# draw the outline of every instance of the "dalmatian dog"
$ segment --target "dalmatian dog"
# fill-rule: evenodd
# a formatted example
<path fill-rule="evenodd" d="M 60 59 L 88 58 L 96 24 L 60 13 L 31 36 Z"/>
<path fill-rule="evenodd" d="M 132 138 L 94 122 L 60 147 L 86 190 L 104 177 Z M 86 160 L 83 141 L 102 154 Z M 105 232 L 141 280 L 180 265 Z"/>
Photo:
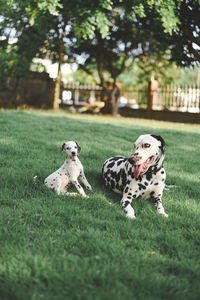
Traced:
<path fill-rule="evenodd" d="M 131 206 L 132 200 L 142 196 L 145 199 L 151 198 L 159 214 L 165 217 L 168 217 L 162 204 L 162 196 L 165 185 L 166 173 L 163 164 L 166 146 L 164 139 L 160 136 L 147 134 L 138 137 L 134 144 L 134 153 L 129 157 L 117 156 L 107 159 L 104 164 L 102 170 L 102 175 L 107 187 L 118 193 L 122 193 L 121 205 L 125 212 L 127 217 L 133 219 L 135 218 L 135 213 L 133 207 Z"/>
<path fill-rule="evenodd" d="M 71 141 L 67 141 L 69 142 L 65 142 L 62 146 L 61 151 L 65 150 L 66 154 L 66 159 L 64 163 L 58 170 L 51 174 L 44 180 L 44 184 L 49 188 L 54 189 L 57 193 L 58 194 L 64 194 L 73 196 L 77 196 L 77 193 L 71 193 L 67 192 L 67 189 L 70 184 L 73 184 L 76 188 L 79 193 L 84 197 L 87 197 L 84 190 L 80 184 L 79 184 L 78 180 L 79 178 L 88 190 L 92 190 L 91 186 L 88 182 L 85 176 L 83 167 L 78 157 L 78 153 L 79 154 L 81 149 L 77 142 Z"/>

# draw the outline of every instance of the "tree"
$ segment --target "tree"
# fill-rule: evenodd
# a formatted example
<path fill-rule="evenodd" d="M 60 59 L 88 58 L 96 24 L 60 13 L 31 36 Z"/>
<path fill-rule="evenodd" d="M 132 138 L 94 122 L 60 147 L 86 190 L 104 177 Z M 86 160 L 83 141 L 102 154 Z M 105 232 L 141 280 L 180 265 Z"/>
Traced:
<path fill-rule="evenodd" d="M 58 61 L 58 75 L 55 82 L 54 101 L 54 108 L 58 108 L 58 101 L 60 89 L 61 71 L 61 67 L 64 57 L 64 48 L 67 47 L 65 37 L 67 26 L 73 26 L 77 37 L 84 38 L 92 37 L 95 28 L 98 28 L 101 35 L 106 36 L 108 29 L 108 23 L 105 17 L 105 12 L 111 10 L 111 0 L 94 1 L 90 0 L 79 1 L 55 0 L 50 1 L 46 0 L 34 1 L 29 0 L 19 1 L 21 0 L 6 1 L 0 0 L 0 16 L 2 16 L 0 33 L 6 37 L 7 47 L 5 47 L 5 44 L 0 46 L 5 48 L 5 53 L 8 52 L 8 41 L 10 35 L 18 37 L 14 46 L 9 48 L 9 54 L 16 58 L 11 65 L 7 60 L 8 69 L 6 68 L 7 72 L 4 73 L 4 78 L 12 75 L 19 76 L 25 73 L 20 71 L 20 66 L 18 57 L 24 59 L 23 69 L 26 71 L 29 70 L 33 57 L 49 57 L 54 61 Z M 7 31 L 9 27 L 11 30 Z"/>
<path fill-rule="evenodd" d="M 174 61 L 178 64 L 182 66 L 194 66 L 200 64 L 200 34 L 199 36 L 200 28 L 200 2 L 197 0 L 184 0 L 180 1 L 175 1 L 176 7 L 175 12 L 179 20 L 178 29 L 173 31 L 172 39 L 170 36 L 172 46 L 171 47 L 172 61 Z"/>
<path fill-rule="evenodd" d="M 60 1 L 60 5 L 57 11 L 59 23 L 61 28 L 60 33 L 59 42 L 59 46 L 57 51 L 58 55 L 58 72 L 55 84 L 53 105 L 56 110 L 59 107 L 58 102 L 60 92 L 61 76 L 61 66 L 63 62 L 64 54 L 64 49 L 69 46 L 65 44 L 67 40 L 65 40 L 66 32 L 66 25 L 73 27 L 77 37 L 87 39 L 88 37 L 92 37 L 94 31 L 96 27 L 98 28 L 100 33 L 102 37 L 106 35 L 108 30 L 108 23 L 105 17 L 105 12 L 111 9 L 111 0 L 95 1 L 89 0 L 81 2 L 77 1 L 73 2 L 62 0 L 64 1 Z"/>
<path fill-rule="evenodd" d="M 0 0 L 0 23 L 0 33 L 6 37 L 0 47 L 3 51 L 0 55 L 0 64 L 2 63 L 5 68 L 4 77 L 16 77 L 28 72 L 33 58 L 36 57 L 48 57 L 58 62 L 58 75 L 56 80 L 54 98 L 54 106 L 56 109 L 60 88 L 60 67 L 66 57 L 65 54 L 73 52 L 69 49 L 77 40 L 81 47 L 88 38 L 92 41 L 86 41 L 87 46 L 94 42 L 91 48 L 95 49 L 95 42 L 98 47 L 96 47 L 97 53 L 93 55 L 90 63 L 97 63 L 98 72 L 101 84 L 106 89 L 104 70 L 108 72 L 112 78 L 112 88 L 110 92 L 111 104 L 111 108 L 114 114 L 115 105 L 119 94 L 119 90 L 117 86 L 117 79 L 120 74 L 129 67 L 130 57 L 134 60 L 141 58 L 141 56 L 147 57 L 159 50 L 163 51 L 166 45 L 167 32 L 177 34 L 178 30 L 184 34 L 180 36 L 178 48 L 184 50 L 187 34 L 195 38 L 194 26 L 197 34 L 199 30 L 199 22 L 194 12 L 190 13 L 195 19 L 188 34 L 186 31 L 189 20 L 183 28 L 184 8 L 187 12 L 187 3 L 191 3 L 188 10 L 199 8 L 195 1 L 189 0 L 144 0 L 140 1 L 136 0 L 79 0 L 75 1 L 61 0 L 26 0 L 22 1 L 18 0 Z M 12 47 L 8 45 L 8 36 L 17 37 L 17 41 Z M 73 27 L 73 37 L 70 41 L 67 34 Z M 168 42 L 172 44 L 172 51 L 175 50 L 173 39 L 168 38 Z M 174 54 L 174 59 L 179 59 Z M 150 37 L 153 39 L 154 43 L 151 41 Z M 109 51 L 110 46 L 113 51 Z M 118 45 L 122 42 L 123 46 Z M 7 58 L 6 62 L 2 60 Z"/>
<path fill-rule="evenodd" d="M 122 73 L 132 66 L 136 60 L 139 64 L 141 69 L 143 68 L 151 76 L 152 71 L 158 75 L 162 76 L 171 61 L 176 61 L 180 64 L 190 64 L 198 61 L 198 52 L 193 43 L 196 41 L 197 46 L 199 41 L 199 5 L 196 1 L 188 0 L 173 1 L 175 0 L 161 1 L 141 1 L 139 5 L 134 1 L 114 2 L 114 8 L 112 12 L 108 12 L 107 17 L 110 23 L 110 29 L 107 37 L 103 40 L 99 35 L 97 30 L 95 36 L 90 43 L 83 41 L 78 41 L 77 45 L 71 47 L 73 57 L 84 53 L 85 59 L 79 66 L 87 72 L 90 72 L 90 66 L 96 64 L 99 76 L 99 81 L 101 85 L 107 93 L 110 100 L 106 102 L 105 111 L 115 115 L 117 114 L 117 110 L 119 98 L 119 87 L 117 84 L 117 80 Z M 188 43 L 188 53 L 185 54 L 186 42 Z M 105 77 L 111 81 L 111 84 L 107 84 Z M 179 40 L 176 44 L 176 36 L 179 36 Z M 187 12 L 187 19 L 183 18 Z M 192 20 L 191 24 L 189 24 L 191 16 Z M 181 47 L 181 56 L 179 51 Z"/>
<path fill-rule="evenodd" d="M 45 26 L 31 26 L 29 16 L 29 5 L 30 1 L 4 1 L 0 0 L 0 36 L 3 38 L 0 44 L 0 56 L 1 74 L 0 72 L 1 85 L 6 83 L 7 80 L 10 79 L 14 80 L 13 98 L 17 98 L 17 90 L 19 79 L 20 77 L 24 77 L 28 75 L 30 71 L 30 67 L 32 60 L 37 54 L 40 48 L 44 47 L 44 43 L 46 34 Z M 47 24 L 50 20 L 50 18 L 45 18 L 41 18 L 41 24 Z"/>
<path fill-rule="evenodd" d="M 90 73 L 91 66 L 96 65 L 99 76 L 99 82 L 108 96 L 103 112 L 110 113 L 114 116 L 118 114 L 118 107 L 120 92 L 120 87 L 117 81 L 120 75 L 125 71 L 131 68 L 135 61 L 147 61 L 153 55 L 158 56 L 164 54 L 169 45 L 162 28 L 160 21 L 157 21 L 158 15 L 147 6 L 145 10 L 146 17 L 141 17 L 129 10 L 120 7 L 107 14 L 107 17 L 110 22 L 110 29 L 107 37 L 103 39 L 97 30 L 95 32 L 95 37 L 89 41 L 79 40 L 71 45 L 67 52 L 68 56 L 80 61 L 80 55 L 82 58 L 79 66 L 87 72 Z M 75 35 L 73 29 L 69 35 L 71 39 L 75 39 Z"/>
<path fill-rule="evenodd" d="M 30 69 L 30 65 L 33 59 L 37 54 L 38 49 L 43 46 L 43 42 L 45 38 L 45 33 L 43 29 L 39 30 L 36 27 L 30 26 L 28 15 L 26 9 L 30 1 L 25 1 L 17 3 L 16 1 L 4 1 L 0 0 L 0 35 L 2 38 L 0 44 L 0 64 L 1 68 L 0 79 L 1 85 L 6 84 L 7 81 L 11 79 L 13 80 L 14 85 L 12 85 L 13 95 L 11 102 L 14 102 L 17 97 L 17 90 L 20 77 L 28 76 Z"/>
<path fill-rule="evenodd" d="M 122 82 L 124 88 L 127 89 L 132 89 L 132 85 L 137 85 L 139 84 L 148 85 L 152 77 L 153 76 L 155 80 L 157 80 L 161 83 L 168 83 L 173 81 L 173 73 L 175 69 L 176 65 L 171 63 L 169 60 L 169 55 L 165 54 L 164 56 L 156 54 L 149 57 L 144 57 L 139 61 L 134 63 L 131 69 L 125 72 L 119 76 L 119 81 Z"/>

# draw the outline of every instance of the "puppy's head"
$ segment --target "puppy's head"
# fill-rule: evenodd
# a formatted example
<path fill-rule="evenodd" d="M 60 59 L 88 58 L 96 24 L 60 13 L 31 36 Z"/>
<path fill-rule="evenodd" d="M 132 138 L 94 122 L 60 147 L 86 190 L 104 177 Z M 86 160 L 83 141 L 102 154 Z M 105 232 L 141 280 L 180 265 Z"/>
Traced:
<path fill-rule="evenodd" d="M 134 177 L 137 178 L 141 175 L 142 175 L 147 172 L 148 169 L 152 166 L 157 166 L 157 167 L 161 166 L 164 159 L 164 157 L 166 146 L 164 139 L 160 136 L 147 134 L 148 135 L 142 135 L 138 137 L 134 144 L 134 152 L 131 156 L 129 160 L 130 161 L 134 161 L 135 169 L 134 173 Z"/>
<path fill-rule="evenodd" d="M 73 141 L 69 141 L 64 143 L 63 144 L 61 148 L 61 151 L 65 150 L 66 154 L 66 156 L 70 158 L 73 157 L 77 156 L 80 152 L 81 149 L 77 142 Z"/>

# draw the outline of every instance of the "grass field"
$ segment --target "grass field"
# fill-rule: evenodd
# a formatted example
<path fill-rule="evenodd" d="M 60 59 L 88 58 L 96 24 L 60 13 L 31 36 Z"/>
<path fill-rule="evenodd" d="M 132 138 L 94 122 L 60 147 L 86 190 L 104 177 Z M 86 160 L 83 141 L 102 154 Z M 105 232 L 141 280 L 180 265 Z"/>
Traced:
<path fill-rule="evenodd" d="M 200 174 L 199 154 L 200 144 L 200 126 L 130 119 L 115 119 L 82 115 L 36 111 L 0 111 L 1 149 L 0 168 L 1 172 L 0 249 L 0 299 L 36 300 L 89 299 L 113 300 L 136 299 L 177 299 L 200 299 L 200 184 L 199 178 Z M 102 165 L 106 158 L 119 154 L 127 156 L 132 152 L 132 145 L 137 136 L 145 133 L 152 133 L 161 135 L 167 143 L 165 166 L 167 173 L 167 184 L 176 185 L 175 189 L 164 192 L 163 204 L 170 218 L 166 219 L 157 214 L 155 208 L 147 201 L 139 199 L 134 204 L 137 220 L 127 220 L 119 204 L 120 196 L 104 188 L 101 176 Z M 42 180 L 64 162 L 64 154 L 60 154 L 60 147 L 65 140 L 76 140 L 81 146 L 80 160 L 84 165 L 86 176 L 93 188 L 93 192 L 87 192 L 90 198 L 58 196 L 42 184 Z M 38 176 L 37 184 L 32 183 L 34 175 Z"/>

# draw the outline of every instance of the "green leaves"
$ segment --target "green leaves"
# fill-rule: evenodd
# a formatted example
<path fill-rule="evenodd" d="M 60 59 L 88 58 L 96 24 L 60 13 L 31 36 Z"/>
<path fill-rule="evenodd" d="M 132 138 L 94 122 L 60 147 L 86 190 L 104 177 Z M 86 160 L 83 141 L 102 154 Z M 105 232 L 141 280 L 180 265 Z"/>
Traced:
<path fill-rule="evenodd" d="M 63 6 L 60 2 L 60 0 L 39 0 L 36 5 L 31 3 L 25 9 L 29 16 L 29 22 L 32 27 L 35 23 L 36 18 L 39 17 L 40 14 L 43 14 L 47 12 L 52 15 L 54 16 L 58 16 L 59 14 L 59 9 L 63 8 Z"/>
<path fill-rule="evenodd" d="M 143 4 L 141 3 L 137 5 L 134 7 L 135 14 L 136 13 L 141 17 L 145 17 L 146 16 Z"/>
<path fill-rule="evenodd" d="M 84 5 L 79 7 L 78 6 L 77 15 L 73 15 L 73 25 L 75 32 L 76 35 L 80 40 L 81 38 L 86 39 L 91 39 L 94 37 L 95 31 L 97 28 L 103 39 L 104 38 L 108 35 L 109 29 L 109 21 L 107 12 L 111 10 L 112 8 L 112 2 L 109 0 L 102 0 L 101 2 L 97 1 L 96 6 L 93 2 L 87 1 L 90 2 L 90 6 L 84 7 Z"/>
<path fill-rule="evenodd" d="M 38 11 L 37 9 L 32 10 L 30 7 L 30 6 L 26 8 L 26 12 L 28 13 L 29 17 L 29 23 L 32 27 L 34 25 L 36 17 L 37 17 Z"/>
<path fill-rule="evenodd" d="M 175 14 L 175 10 L 176 8 L 174 0 L 147 0 L 148 5 L 153 9 L 154 9 L 159 13 L 164 30 L 165 33 L 169 33 L 171 35 L 173 30 L 175 29 L 178 30 L 178 25 L 180 22 L 178 18 Z M 179 1 L 182 2 L 182 0 Z"/>
<path fill-rule="evenodd" d="M 39 0 L 37 4 L 39 10 L 43 10 L 44 11 L 48 10 L 52 15 L 58 15 L 58 11 L 60 7 L 61 9 L 63 6 L 60 2 L 60 0 Z"/>
<path fill-rule="evenodd" d="M 99 31 L 101 35 L 103 39 L 104 38 L 108 35 L 109 29 L 109 23 L 108 19 L 104 13 L 100 11 L 98 11 L 96 15 L 96 25 L 99 30 Z"/>
<path fill-rule="evenodd" d="M 198 44 L 199 40 L 199 21 L 198 16 L 200 0 L 191 1 L 189 7 L 184 0 L 125 0 L 49 0 L 0 0 L 1 34 L 7 37 L 11 34 L 15 34 L 18 40 L 16 44 L 15 50 L 11 49 L 10 51 L 17 51 L 26 58 L 26 62 L 30 63 L 35 56 L 49 57 L 52 59 L 57 59 L 59 51 L 59 40 L 61 31 L 65 26 L 66 30 L 65 49 L 67 53 L 69 48 L 73 49 L 74 44 L 77 39 L 82 40 L 93 39 L 97 31 L 103 39 L 102 45 L 105 42 L 105 48 L 109 50 L 116 46 L 112 45 L 118 38 L 120 46 L 125 43 L 119 50 L 120 53 L 124 51 L 129 52 L 131 43 L 142 43 L 145 45 L 151 34 L 157 33 L 155 38 L 159 43 L 157 52 L 164 43 L 167 35 L 167 44 L 172 43 L 171 51 L 176 61 L 182 64 L 187 58 L 190 64 L 191 60 L 199 60 L 199 52 L 196 58 L 194 52 L 198 52 L 193 46 L 194 43 Z M 69 28 L 73 28 L 74 39 L 67 40 L 68 36 Z M 110 52 L 111 58 L 105 57 L 109 62 L 117 53 L 116 48 L 114 54 Z M 121 20 L 126 17 L 124 24 L 116 25 L 117 20 Z M 151 54 L 149 50 L 145 51 L 145 57 Z M 0 45 L 4 50 L 6 46 Z M 142 28 L 146 21 L 147 23 L 142 30 Z M 128 53 L 128 57 L 131 57 L 131 53 Z M 109 34 L 108 41 L 105 41 Z M 87 46 L 90 48 L 90 41 Z M 184 57 L 186 52 L 188 57 Z M 115 30 L 111 29 L 114 25 Z M 130 43 L 126 43 L 129 39 Z M 111 42 L 111 46 L 107 45 Z M 68 49 L 66 46 L 68 42 Z"/>
<path fill-rule="evenodd" d="M 43 4 L 42 8 L 43 6 L 44 10 L 46 5 L 47 10 L 48 8 L 49 13 L 55 16 L 58 16 L 59 12 L 59 9 L 63 8 L 63 4 L 60 3 L 60 0 L 43 0 L 39 2 L 44 2 L 40 4 L 42 5 Z M 40 9 L 39 3 L 38 6 Z"/>
<path fill-rule="evenodd" d="M 169 9 L 165 8 L 162 8 L 160 9 L 161 19 L 164 29 L 164 32 L 169 33 L 171 35 L 172 35 L 172 31 L 176 29 L 177 31 L 178 29 L 178 24 L 180 24 L 180 22 L 178 18 L 174 15 L 174 12 L 171 6 Z"/>
<path fill-rule="evenodd" d="M 112 10 L 113 6 L 113 2 L 110 0 L 101 0 L 100 3 L 101 7 L 104 9 L 108 10 Z"/>

